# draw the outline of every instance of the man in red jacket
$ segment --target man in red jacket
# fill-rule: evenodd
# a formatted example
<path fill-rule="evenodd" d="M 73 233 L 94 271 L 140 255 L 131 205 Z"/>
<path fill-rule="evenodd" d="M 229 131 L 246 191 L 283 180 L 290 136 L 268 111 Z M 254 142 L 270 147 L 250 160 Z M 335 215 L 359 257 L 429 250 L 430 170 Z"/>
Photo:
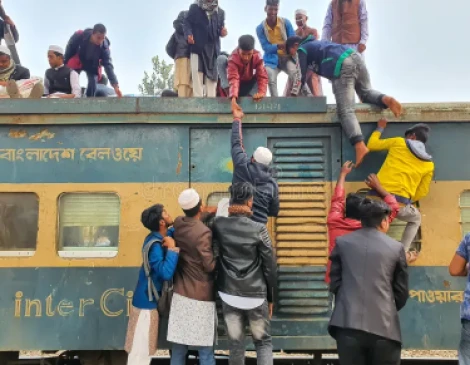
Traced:
<path fill-rule="evenodd" d="M 268 83 L 268 77 L 261 54 L 254 49 L 255 39 L 250 35 L 244 35 L 239 38 L 239 43 L 238 47 L 229 58 L 223 55 L 219 56 L 218 61 L 218 69 L 221 86 L 232 100 L 232 107 L 237 106 L 237 100 L 239 97 L 252 96 L 255 101 L 259 101 L 266 96 Z"/>
<path fill-rule="evenodd" d="M 334 248 L 337 238 L 353 232 L 362 228 L 359 207 L 364 198 L 358 194 L 349 194 L 346 199 L 344 186 L 347 175 L 352 171 L 353 165 L 352 161 L 347 161 L 342 168 L 337 183 L 334 194 L 331 201 L 331 206 L 327 221 L 329 240 L 329 249 L 328 253 L 330 256 Z M 391 214 L 389 218 L 390 223 L 394 220 L 400 210 L 400 206 L 394 196 L 387 192 L 383 187 L 375 174 L 371 174 L 365 182 L 371 189 L 376 190 L 378 194 L 391 209 Z M 330 284 L 330 275 L 331 261 L 328 261 L 325 281 Z"/>

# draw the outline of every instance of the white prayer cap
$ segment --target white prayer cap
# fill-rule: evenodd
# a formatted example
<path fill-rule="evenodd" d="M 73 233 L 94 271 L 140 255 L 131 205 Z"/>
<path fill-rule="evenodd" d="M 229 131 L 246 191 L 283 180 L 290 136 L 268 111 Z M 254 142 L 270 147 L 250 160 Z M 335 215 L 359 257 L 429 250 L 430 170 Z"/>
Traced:
<path fill-rule="evenodd" d="M 52 45 L 49 47 L 49 51 L 50 51 L 61 54 L 62 55 L 64 55 L 64 49 L 61 47 L 57 45 Z"/>
<path fill-rule="evenodd" d="M 1 45 L 0 46 L 0 53 L 7 54 L 5 55 L 11 56 L 11 52 L 9 48 L 5 46 Z"/>
<path fill-rule="evenodd" d="M 194 208 L 199 204 L 200 200 L 199 194 L 193 189 L 188 189 L 183 191 L 180 195 L 178 199 L 178 202 L 180 206 L 183 210 L 190 210 Z"/>
<path fill-rule="evenodd" d="M 264 165 L 269 166 L 272 161 L 272 152 L 268 149 L 264 147 L 260 147 L 258 148 L 257 148 L 252 157 L 256 160 L 255 161 Z"/>
<path fill-rule="evenodd" d="M 297 11 L 296 9 L 295 15 L 300 15 L 307 16 L 307 11 L 303 9 L 298 9 Z"/>

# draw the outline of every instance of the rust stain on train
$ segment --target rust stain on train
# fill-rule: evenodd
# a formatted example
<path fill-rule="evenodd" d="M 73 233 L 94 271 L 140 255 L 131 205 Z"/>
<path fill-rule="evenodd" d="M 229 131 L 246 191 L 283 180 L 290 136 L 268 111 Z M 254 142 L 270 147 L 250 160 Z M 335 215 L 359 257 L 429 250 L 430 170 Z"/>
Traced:
<path fill-rule="evenodd" d="M 41 132 L 35 134 L 28 138 L 31 140 L 37 141 L 39 140 L 48 139 L 52 139 L 55 137 L 55 133 L 50 132 L 46 129 L 44 129 L 40 131 Z"/>
<path fill-rule="evenodd" d="M 19 139 L 28 137 L 28 134 L 24 129 L 16 130 L 11 129 L 8 136 L 10 137 L 8 138 Z"/>

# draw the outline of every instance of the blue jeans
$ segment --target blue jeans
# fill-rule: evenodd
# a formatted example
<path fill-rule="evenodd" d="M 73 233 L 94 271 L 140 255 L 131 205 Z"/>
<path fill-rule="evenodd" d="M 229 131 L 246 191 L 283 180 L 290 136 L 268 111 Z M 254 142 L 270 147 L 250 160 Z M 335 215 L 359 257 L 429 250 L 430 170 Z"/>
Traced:
<path fill-rule="evenodd" d="M 459 348 L 459 365 L 470 365 L 470 321 L 466 320 L 462 320 L 461 338 Z"/>
<path fill-rule="evenodd" d="M 174 343 L 172 346 L 171 359 L 170 365 L 186 365 L 186 357 L 188 350 L 188 346 Z M 194 348 L 199 352 L 199 365 L 215 365 L 216 363 L 214 355 L 214 347 L 198 347 Z"/>
<path fill-rule="evenodd" d="M 86 72 L 87 77 L 88 81 L 88 84 L 86 92 L 86 96 L 89 97 L 95 97 L 98 81 L 98 76 L 90 72 Z"/>

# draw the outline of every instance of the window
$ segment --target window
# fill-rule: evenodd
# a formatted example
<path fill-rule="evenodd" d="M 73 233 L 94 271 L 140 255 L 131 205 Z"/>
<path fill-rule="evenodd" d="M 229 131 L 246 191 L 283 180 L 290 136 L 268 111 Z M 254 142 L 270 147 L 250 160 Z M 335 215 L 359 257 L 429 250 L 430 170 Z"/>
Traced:
<path fill-rule="evenodd" d="M 461 193 L 460 199 L 461 221 L 461 227 L 462 235 L 464 236 L 468 233 L 470 233 L 470 190 L 468 190 Z"/>
<path fill-rule="evenodd" d="M 209 195 L 207 199 L 207 206 L 214 207 L 216 207 L 221 200 L 225 198 L 231 199 L 230 198 L 230 193 L 228 192 L 214 192 Z"/>
<path fill-rule="evenodd" d="M 60 257 L 77 258 L 102 257 L 115 257 L 118 251 L 120 212 L 120 199 L 115 193 L 64 193 L 59 198 L 59 253 Z"/>
<path fill-rule="evenodd" d="M 33 256 L 36 249 L 38 229 L 39 201 L 38 196 L 33 193 L 0 193 L 0 256 L 4 257 Z"/>

